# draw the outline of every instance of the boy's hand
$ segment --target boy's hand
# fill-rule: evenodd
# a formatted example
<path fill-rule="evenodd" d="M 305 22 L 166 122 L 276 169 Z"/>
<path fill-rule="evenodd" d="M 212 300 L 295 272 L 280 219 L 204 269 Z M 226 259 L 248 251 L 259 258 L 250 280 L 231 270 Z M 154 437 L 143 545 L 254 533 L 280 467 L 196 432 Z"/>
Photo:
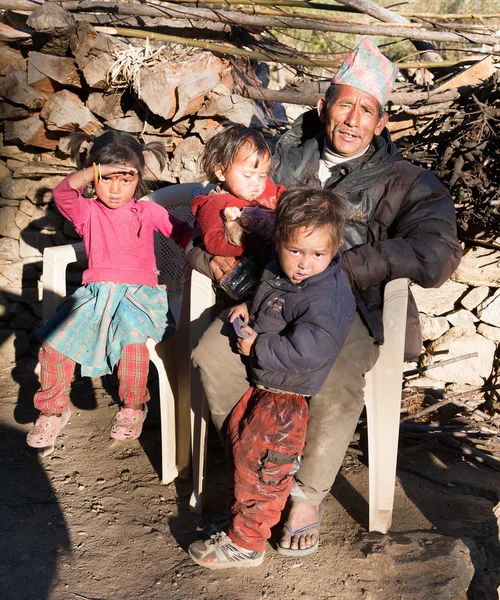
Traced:
<path fill-rule="evenodd" d="M 249 356 L 252 348 L 258 336 L 257 332 L 253 329 L 247 325 L 241 328 L 244 332 L 249 334 L 249 338 L 238 338 L 237 343 L 238 350 L 241 354 L 245 356 Z"/>
<path fill-rule="evenodd" d="M 230 309 L 229 314 L 229 321 L 232 323 L 239 316 L 245 324 L 248 323 L 249 317 L 249 312 L 248 307 L 246 303 L 242 303 L 235 306 Z"/>

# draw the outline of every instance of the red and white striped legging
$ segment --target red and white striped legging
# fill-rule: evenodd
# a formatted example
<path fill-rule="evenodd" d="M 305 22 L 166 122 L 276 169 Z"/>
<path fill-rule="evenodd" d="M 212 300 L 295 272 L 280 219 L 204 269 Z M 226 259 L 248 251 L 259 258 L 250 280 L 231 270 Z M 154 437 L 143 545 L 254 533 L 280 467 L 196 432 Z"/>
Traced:
<path fill-rule="evenodd" d="M 75 362 L 43 341 L 38 358 L 41 366 L 40 380 L 41 386 L 34 396 L 34 404 L 36 408 L 46 415 L 54 414 L 59 415 L 68 408 L 70 388 L 74 376 Z M 119 396 L 124 405 L 130 408 L 139 408 L 150 399 L 147 383 L 149 368 L 149 354 L 145 342 L 124 346 L 118 365 Z"/>

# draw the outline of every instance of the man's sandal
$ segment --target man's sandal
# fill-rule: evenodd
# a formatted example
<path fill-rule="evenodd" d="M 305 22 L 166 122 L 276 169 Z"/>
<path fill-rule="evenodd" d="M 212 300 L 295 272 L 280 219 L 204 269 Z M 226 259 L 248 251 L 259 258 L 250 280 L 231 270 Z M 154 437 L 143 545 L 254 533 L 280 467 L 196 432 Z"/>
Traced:
<path fill-rule="evenodd" d="M 116 414 L 113 421 L 110 432 L 110 437 L 119 440 L 135 440 L 141 435 L 143 424 L 147 414 L 147 405 L 144 405 L 144 409 L 134 409 L 122 407 Z"/>
<path fill-rule="evenodd" d="M 69 421 L 72 412 L 68 409 L 60 415 L 48 415 L 40 414 L 34 425 L 34 426 L 27 436 L 27 443 L 30 447 L 37 448 L 44 448 L 53 447 L 56 439 L 62 429 Z"/>
<path fill-rule="evenodd" d="M 290 535 L 290 541 L 294 537 L 299 536 L 315 529 L 318 531 L 316 543 L 311 547 L 304 549 L 299 549 L 285 548 L 280 545 L 280 543 L 277 544 L 277 552 L 282 555 L 300 557 L 311 555 L 317 550 L 319 545 L 320 529 L 323 513 L 323 506 L 319 504 L 318 511 L 318 521 L 296 530 L 293 530 L 288 521 L 285 521 L 284 527 Z"/>

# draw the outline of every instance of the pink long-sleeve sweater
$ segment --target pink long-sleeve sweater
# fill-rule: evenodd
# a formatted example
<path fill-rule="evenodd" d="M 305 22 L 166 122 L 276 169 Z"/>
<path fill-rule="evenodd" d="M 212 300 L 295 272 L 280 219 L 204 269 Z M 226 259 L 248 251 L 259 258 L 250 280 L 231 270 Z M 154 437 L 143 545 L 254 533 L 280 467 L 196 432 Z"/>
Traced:
<path fill-rule="evenodd" d="M 110 209 L 99 201 L 83 197 L 82 190 L 75 190 L 70 187 L 66 178 L 53 189 L 53 197 L 60 212 L 74 225 L 77 232 L 82 236 L 87 253 L 89 267 L 83 274 L 82 283 L 99 282 L 110 282 L 154 286 L 158 284 L 158 277 L 154 249 L 153 231 L 157 231 L 171 238 L 184 249 L 192 236 L 192 228 L 186 223 L 177 219 L 161 206 L 150 201 L 136 201 L 132 199 L 125 205 L 116 209 Z"/>

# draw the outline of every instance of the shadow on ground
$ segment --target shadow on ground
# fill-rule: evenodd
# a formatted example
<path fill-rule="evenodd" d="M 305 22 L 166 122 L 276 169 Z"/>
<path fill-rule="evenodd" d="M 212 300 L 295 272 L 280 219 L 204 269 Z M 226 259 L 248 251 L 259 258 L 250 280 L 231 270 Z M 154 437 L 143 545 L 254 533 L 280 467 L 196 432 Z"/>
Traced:
<path fill-rule="evenodd" d="M 7 600 L 46 600 L 49 596 L 49 592 L 56 576 L 58 562 L 61 556 L 71 551 L 68 529 L 54 491 L 38 459 L 37 453 L 26 446 L 24 432 L 0 424 L 0 445 L 2 449 L 0 456 L 1 485 L 0 490 L 0 562 L 2 566 L 0 577 L 0 598 Z"/>

